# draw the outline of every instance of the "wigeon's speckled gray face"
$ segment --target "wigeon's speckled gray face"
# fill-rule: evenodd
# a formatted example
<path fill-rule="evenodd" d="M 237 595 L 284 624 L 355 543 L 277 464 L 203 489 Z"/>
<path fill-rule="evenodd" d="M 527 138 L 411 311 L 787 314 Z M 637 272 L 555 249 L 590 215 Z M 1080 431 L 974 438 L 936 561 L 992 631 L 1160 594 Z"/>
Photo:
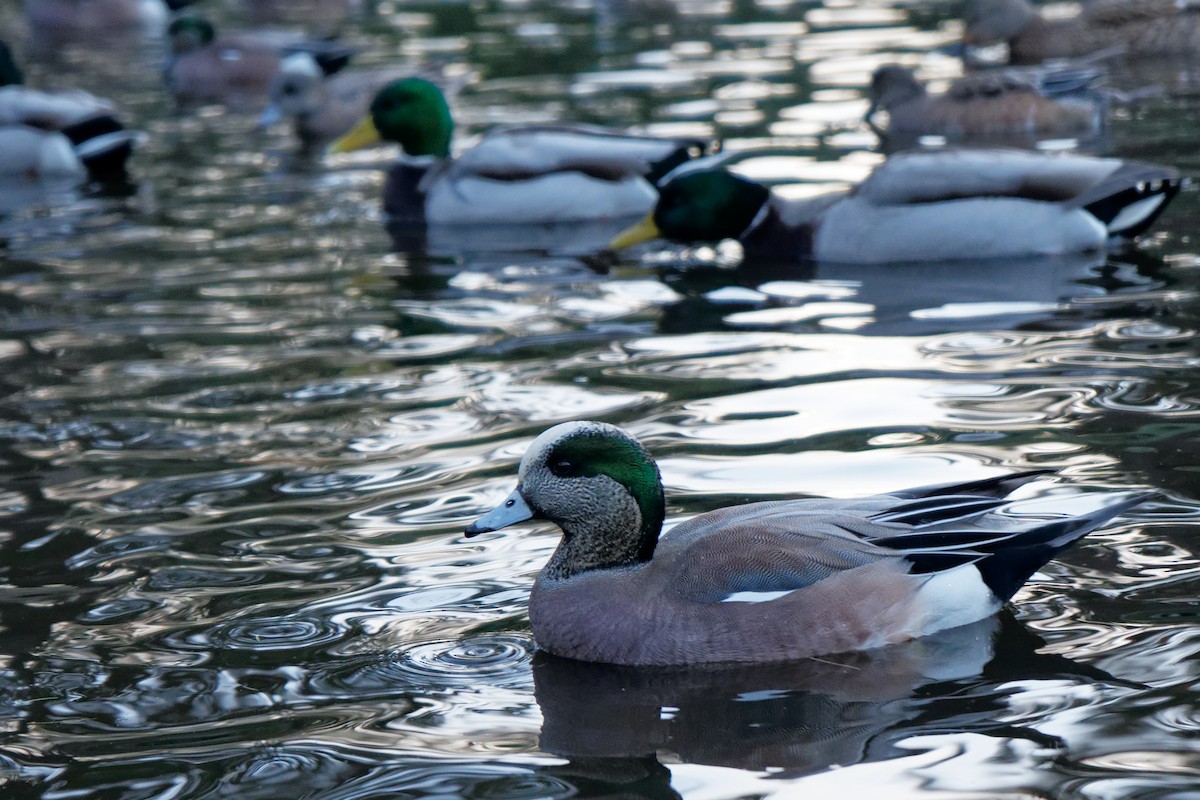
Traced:
<path fill-rule="evenodd" d="M 564 538 L 548 567 L 550 577 L 566 577 L 590 570 L 627 566 L 651 559 L 664 516 L 664 500 L 660 474 L 653 460 L 641 443 L 615 426 L 597 422 L 569 422 L 547 429 L 532 442 L 518 469 L 518 487 L 502 505 L 467 528 L 469 536 L 535 518 L 551 520 L 563 530 Z"/>

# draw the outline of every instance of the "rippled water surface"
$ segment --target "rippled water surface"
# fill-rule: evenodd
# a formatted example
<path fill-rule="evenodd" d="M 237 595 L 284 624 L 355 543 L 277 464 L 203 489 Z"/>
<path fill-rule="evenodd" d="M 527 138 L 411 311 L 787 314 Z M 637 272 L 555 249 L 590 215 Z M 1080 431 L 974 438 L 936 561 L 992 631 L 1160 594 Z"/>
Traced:
<path fill-rule="evenodd" d="M 577 260 L 585 233 L 556 236 L 520 253 L 487 236 L 393 246 L 377 211 L 387 150 L 304 163 L 283 131 L 256 132 L 254 115 L 174 112 L 159 87 L 160 42 L 153 39 L 36 48 L 9 7 L 1 17 L 35 84 L 88 88 L 115 98 L 147 136 L 126 191 L 58 192 L 0 220 L 7 246 L 0 260 L 0 795 L 6 798 L 792 797 L 1195 798 L 1200 779 L 1197 448 L 1200 443 L 1197 193 L 1185 191 L 1141 249 L 1104 258 L 858 268 L 741 264 L 727 248 L 682 255 L 653 250 L 600 275 Z M 1018 596 L 1015 611 L 969 629 L 868 656 L 760 668 L 642 671 L 566 662 L 535 652 L 525 606 L 532 579 L 558 540 L 546 524 L 465 541 L 462 528 L 509 493 L 524 446 L 550 423 L 595 417 L 630 427 L 661 460 L 673 520 L 726 503 L 801 495 L 845 496 L 1045 466 L 1063 473 L 1042 492 L 1155 487 L 1158 496 L 1049 564 Z M 577 119 L 659 132 L 722 136 L 729 150 L 756 150 L 745 170 L 803 191 L 856 179 L 879 160 L 873 136 L 857 123 L 870 70 L 898 59 L 937 79 L 956 75 L 957 61 L 929 52 L 956 37 L 949 2 L 698 2 L 609 4 L 481 1 L 386 4 L 346 28 L 366 64 L 403 63 L 477 76 L 455 101 L 466 137 L 495 122 Z M 1200 110 L 1187 64 L 1112 77 L 1139 100 L 1118 107 L 1104 149 L 1200 172 Z M 209 0 L 211 14 L 232 25 L 238 10 Z"/>

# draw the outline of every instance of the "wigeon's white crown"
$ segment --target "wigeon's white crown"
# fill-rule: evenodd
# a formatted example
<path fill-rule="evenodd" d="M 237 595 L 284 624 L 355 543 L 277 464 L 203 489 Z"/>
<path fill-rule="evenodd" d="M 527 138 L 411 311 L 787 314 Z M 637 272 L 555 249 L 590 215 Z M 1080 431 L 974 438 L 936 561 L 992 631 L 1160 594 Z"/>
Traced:
<path fill-rule="evenodd" d="M 558 442 L 582 431 L 610 434 L 610 430 L 625 435 L 618 428 L 601 422 L 582 420 L 561 423 L 545 430 L 533 440 L 522 458 L 518 471 L 518 483 L 524 479 L 528 465 L 538 460 L 539 456 Z"/>

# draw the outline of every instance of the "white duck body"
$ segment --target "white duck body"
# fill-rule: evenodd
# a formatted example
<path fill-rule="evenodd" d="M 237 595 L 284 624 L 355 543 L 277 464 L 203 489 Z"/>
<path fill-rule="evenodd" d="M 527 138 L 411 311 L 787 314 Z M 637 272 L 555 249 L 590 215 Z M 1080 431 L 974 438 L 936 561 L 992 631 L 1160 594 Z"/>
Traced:
<path fill-rule="evenodd" d="M 1172 170 L 1148 164 L 1082 156 L 1053 157 L 1021 150 L 962 150 L 898 154 L 876 168 L 865 181 L 845 193 L 795 201 L 772 194 L 766 219 L 742 238 L 749 251 L 757 239 L 780 238 L 780 230 L 804 233 L 799 247 L 811 247 L 811 257 L 825 262 L 872 263 L 1052 255 L 1103 250 L 1112 237 L 1137 236 L 1179 189 L 1179 176 Z"/>
<path fill-rule="evenodd" d="M 431 168 L 420 184 L 425 196 L 425 220 L 432 225 L 469 224 L 533 224 L 626 218 L 647 213 L 657 201 L 657 189 L 645 178 L 653 163 L 665 159 L 687 144 L 678 140 L 619 134 L 599 128 L 558 126 L 527 126 L 495 129 L 453 161 L 440 163 Z"/>
<path fill-rule="evenodd" d="M 0 177 L 7 179 L 20 178 L 36 180 L 74 177 L 81 178 L 86 174 L 86 170 L 76 154 L 69 140 L 60 133 L 18 125 L 0 127 Z"/>
<path fill-rule="evenodd" d="M 951 218 L 931 237 L 928 222 L 930 214 L 938 213 L 938 204 L 861 207 L 871 202 L 852 195 L 829 207 L 816 231 L 813 247 L 814 257 L 819 261 L 867 263 L 957 259 L 974 250 L 991 258 L 1009 258 L 1034 255 L 1057 255 L 1102 249 L 1108 238 L 1106 228 L 1094 217 L 1078 209 L 1062 207 L 1039 209 L 1026 200 L 997 197 L 974 198 L 954 201 Z M 868 246 L 874 239 L 886 244 L 886 252 L 873 253 Z M 996 227 L 996 219 L 1003 219 L 1007 225 Z"/>
<path fill-rule="evenodd" d="M 36 179 L 51 177 L 83 176 L 87 171 L 84 160 L 132 146 L 139 134 L 121 128 L 114 118 L 115 110 L 110 102 L 82 91 L 51 93 L 16 85 L 0 87 L 0 173 Z M 98 132 L 80 131 L 75 143 L 61 131 L 84 123 L 107 119 Z"/>

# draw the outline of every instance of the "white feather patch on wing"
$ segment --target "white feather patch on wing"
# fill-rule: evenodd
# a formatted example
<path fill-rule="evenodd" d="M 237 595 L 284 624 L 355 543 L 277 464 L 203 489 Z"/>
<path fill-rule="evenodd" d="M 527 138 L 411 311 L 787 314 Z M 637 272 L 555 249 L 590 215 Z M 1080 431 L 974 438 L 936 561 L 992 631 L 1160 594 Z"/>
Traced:
<path fill-rule="evenodd" d="M 721 603 L 731 603 L 735 602 L 744 603 L 757 603 L 768 602 L 784 596 L 796 590 L 786 590 L 782 591 L 747 591 L 735 592 L 721 599 Z"/>

